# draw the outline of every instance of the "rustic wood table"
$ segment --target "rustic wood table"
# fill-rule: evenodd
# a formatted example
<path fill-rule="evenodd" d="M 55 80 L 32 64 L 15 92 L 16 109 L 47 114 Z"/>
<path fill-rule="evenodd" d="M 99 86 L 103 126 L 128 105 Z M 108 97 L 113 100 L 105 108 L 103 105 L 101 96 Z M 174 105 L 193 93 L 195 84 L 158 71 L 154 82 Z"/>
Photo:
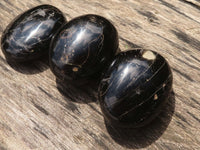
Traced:
<path fill-rule="evenodd" d="M 69 88 L 67 86 L 63 88 L 56 80 L 49 68 L 47 58 L 43 60 L 38 60 L 32 63 L 26 64 L 8 64 L 1 50 L 0 53 L 0 150 L 18 150 L 41 149 L 49 150 L 60 149 L 72 150 L 81 149 L 92 149 L 96 150 L 107 149 L 115 150 L 128 149 L 147 149 L 200 150 L 200 0 L 92 0 L 20 0 L 0 0 L 0 37 L 9 22 L 19 14 L 32 7 L 43 4 L 50 4 L 59 8 L 65 15 L 68 20 L 80 15 L 91 13 L 104 16 L 113 22 L 117 29 L 119 34 L 120 50 L 140 47 L 156 51 L 163 55 L 168 61 L 172 68 L 174 78 L 173 87 L 173 91 L 168 103 L 159 116 L 148 126 L 138 129 L 132 130 L 118 129 L 111 127 L 105 123 L 103 116 L 97 101 L 96 93 L 97 85 L 88 85 L 88 87 Z"/>

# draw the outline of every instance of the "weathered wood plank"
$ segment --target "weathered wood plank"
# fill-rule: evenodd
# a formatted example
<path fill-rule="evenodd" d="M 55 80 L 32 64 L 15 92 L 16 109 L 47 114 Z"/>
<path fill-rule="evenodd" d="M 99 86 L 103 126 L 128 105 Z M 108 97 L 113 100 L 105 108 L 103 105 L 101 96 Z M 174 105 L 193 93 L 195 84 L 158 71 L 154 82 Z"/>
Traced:
<path fill-rule="evenodd" d="M 21 1 L 15 0 L 0 0 L 0 35 L 11 20 L 17 15 L 28 9 L 41 4 L 50 4 L 55 6 L 64 12 L 68 20 L 80 15 L 91 13 L 102 15 L 111 20 L 118 30 L 119 34 L 121 50 L 140 47 L 154 50 L 162 54 L 168 61 L 172 68 L 174 77 L 173 92 L 168 104 L 159 117 L 146 127 L 135 130 L 129 130 L 115 129 L 107 125 L 104 120 L 100 109 L 98 105 L 96 93 L 90 89 L 96 89 L 97 85 L 88 85 L 88 88 L 71 88 L 64 86 L 57 82 L 54 76 L 49 69 L 47 59 L 39 60 L 30 64 L 8 64 L 4 56 L 0 50 L 0 149 L 18 150 L 27 149 L 134 149 L 200 149 L 200 78 L 200 1 L 194 0 L 125 0 L 114 0 L 110 1 L 104 0 L 78 0 L 74 1 L 54 0 L 25 0 Z"/>

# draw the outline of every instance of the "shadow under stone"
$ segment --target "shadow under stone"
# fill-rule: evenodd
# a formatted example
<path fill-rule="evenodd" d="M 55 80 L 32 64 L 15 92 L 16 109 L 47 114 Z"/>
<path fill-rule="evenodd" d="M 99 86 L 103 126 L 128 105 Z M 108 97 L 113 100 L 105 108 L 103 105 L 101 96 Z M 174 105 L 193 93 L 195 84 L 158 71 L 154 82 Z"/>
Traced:
<path fill-rule="evenodd" d="M 56 81 L 57 87 L 60 93 L 69 100 L 74 101 L 72 102 L 83 103 L 87 103 L 96 102 L 97 100 L 98 91 L 98 87 L 100 80 L 100 74 L 96 75 L 87 80 L 83 81 L 62 81 L 58 79 L 56 79 Z"/>
<path fill-rule="evenodd" d="M 50 67 L 49 66 L 48 56 L 43 56 L 45 57 L 42 57 L 32 61 L 22 62 L 8 61 L 10 60 L 6 59 L 7 62 L 14 70 L 23 74 L 31 75 L 33 74 L 37 74 L 46 70 Z"/>
<path fill-rule="evenodd" d="M 117 143 L 124 147 L 129 148 L 137 149 L 144 148 L 150 145 L 158 139 L 164 133 L 168 126 L 171 120 L 174 113 L 175 107 L 175 96 L 174 92 L 172 92 L 169 99 L 167 103 L 164 107 L 160 114 L 149 124 L 145 126 L 144 127 L 131 129 L 114 127 L 112 126 L 105 120 L 106 127 L 108 132 L 113 140 Z"/>

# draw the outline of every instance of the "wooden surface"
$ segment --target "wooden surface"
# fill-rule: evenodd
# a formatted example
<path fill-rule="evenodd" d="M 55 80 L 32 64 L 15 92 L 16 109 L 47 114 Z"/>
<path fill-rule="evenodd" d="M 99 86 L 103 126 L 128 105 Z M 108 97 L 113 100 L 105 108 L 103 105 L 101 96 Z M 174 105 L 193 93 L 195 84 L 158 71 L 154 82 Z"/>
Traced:
<path fill-rule="evenodd" d="M 149 125 L 141 129 L 133 130 L 128 130 L 114 129 L 105 123 L 99 106 L 97 102 L 96 93 L 90 89 L 96 89 L 96 85 L 88 85 L 88 87 L 76 88 L 62 87 L 56 80 L 54 76 L 49 69 L 47 60 L 36 61 L 31 64 L 8 64 L 4 56 L 0 50 L 0 150 L 17 150 L 40 149 L 50 150 L 59 149 L 74 150 L 93 149 L 104 150 L 109 149 L 113 150 L 130 149 L 149 149 L 200 150 L 200 0 L 92 0 L 13 0 L 0 0 L 0 35 L 10 21 L 17 15 L 28 9 L 41 4 L 51 4 L 63 11 L 68 20 L 80 15 L 91 13 L 102 15 L 111 20 L 118 30 L 119 34 L 121 51 L 132 47 L 133 48 L 140 47 L 157 51 L 167 59 L 173 70 L 174 82 L 173 87 L 174 91 L 171 95 L 169 102 L 160 115 Z"/>

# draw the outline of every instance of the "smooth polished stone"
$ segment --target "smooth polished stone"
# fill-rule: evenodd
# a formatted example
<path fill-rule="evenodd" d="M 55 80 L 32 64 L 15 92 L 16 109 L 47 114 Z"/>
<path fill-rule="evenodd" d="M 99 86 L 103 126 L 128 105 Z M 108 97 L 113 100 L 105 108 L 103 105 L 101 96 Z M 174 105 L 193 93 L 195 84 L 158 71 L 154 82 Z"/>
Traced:
<path fill-rule="evenodd" d="M 131 128 L 144 126 L 154 119 L 159 113 L 165 103 L 168 99 L 172 89 L 172 73 L 170 68 L 166 60 L 162 56 L 155 52 L 147 50 L 130 50 L 128 51 L 119 53 L 115 58 L 107 70 L 102 78 L 99 88 L 98 95 L 101 108 L 106 120 L 110 123 L 116 126 L 125 127 Z"/>
<path fill-rule="evenodd" d="M 13 20 L 7 27 L 3 33 L 1 41 L 1 45 L 3 52 L 5 55 L 8 61 L 27 61 L 39 58 L 40 57 L 45 54 L 48 54 L 49 47 L 51 38 L 56 32 L 66 21 L 66 20 L 61 11 L 55 7 L 50 5 L 40 5 L 25 12 L 20 15 Z"/>
<path fill-rule="evenodd" d="M 105 67 L 108 63 L 115 55 L 118 49 L 118 34 L 116 28 L 112 25 L 110 21 L 109 21 L 103 17 L 96 15 L 90 14 L 88 15 L 81 16 L 74 19 L 65 24 L 62 28 L 56 35 L 52 41 L 50 51 L 50 67 L 52 71 L 58 79 L 63 80 L 77 82 L 88 79 L 95 74 L 100 73 Z"/>

